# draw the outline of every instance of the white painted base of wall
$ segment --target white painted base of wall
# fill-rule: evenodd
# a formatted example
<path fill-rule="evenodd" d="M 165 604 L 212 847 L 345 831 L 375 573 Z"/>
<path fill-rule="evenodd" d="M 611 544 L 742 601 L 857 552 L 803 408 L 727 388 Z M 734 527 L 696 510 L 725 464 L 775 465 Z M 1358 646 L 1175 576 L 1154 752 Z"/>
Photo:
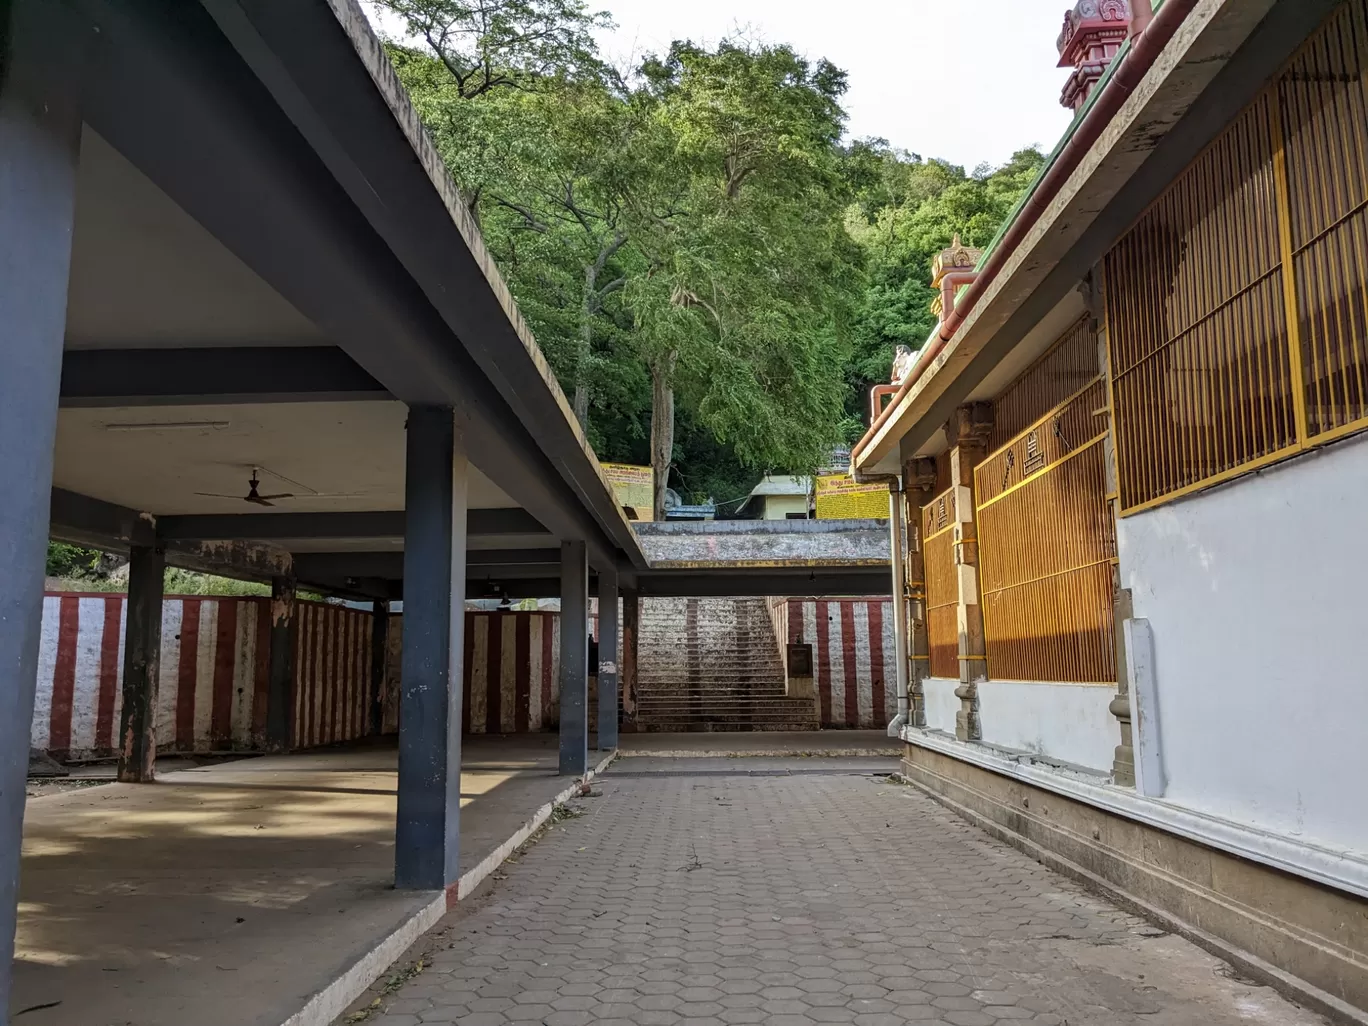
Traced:
<path fill-rule="evenodd" d="M 1365 656 L 1368 595 L 1364 588 L 1368 549 L 1364 510 L 1368 507 L 1368 436 L 1361 435 L 1117 522 L 1121 583 L 1132 592 L 1134 616 L 1148 619 L 1153 638 L 1158 754 L 1167 783 L 1165 799 L 1253 828 L 1368 857 L 1368 743 L 1368 667 Z"/>
<path fill-rule="evenodd" d="M 903 728 L 902 740 L 1055 793 L 1235 855 L 1368 898 L 1368 861 L 1353 853 L 1301 842 L 1298 838 L 1251 829 L 1243 824 L 1221 819 L 1172 801 L 1141 797 L 1132 790 L 1087 779 L 1081 772 L 1076 774 L 1034 762 L 1029 753 L 1016 756 L 973 742 L 961 742 L 952 737 L 915 728 Z"/>
<path fill-rule="evenodd" d="M 982 739 L 991 744 L 1035 754 L 1054 761 L 1069 763 L 1110 774 L 1115 750 L 1120 741 L 1118 722 L 1107 709 L 1116 694 L 1115 685 L 996 681 L 981 681 L 978 686 Z"/>
<path fill-rule="evenodd" d="M 954 736 L 956 728 L 956 715 L 960 708 L 960 701 L 953 692 L 960 685 L 958 680 L 931 677 L 923 681 L 927 725 L 928 729 L 944 731 Z"/>

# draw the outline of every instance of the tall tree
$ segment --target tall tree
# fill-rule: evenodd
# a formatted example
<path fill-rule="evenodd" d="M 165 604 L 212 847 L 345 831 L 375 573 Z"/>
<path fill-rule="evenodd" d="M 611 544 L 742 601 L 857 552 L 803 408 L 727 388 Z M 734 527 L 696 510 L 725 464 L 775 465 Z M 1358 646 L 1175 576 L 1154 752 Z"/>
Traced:
<path fill-rule="evenodd" d="M 642 349 L 653 376 L 652 455 L 659 517 L 673 444 L 675 391 L 681 388 L 699 422 L 750 466 L 810 470 L 822 461 L 840 432 L 842 386 L 833 369 L 843 362 L 845 317 L 857 282 L 856 254 L 841 226 L 844 185 L 836 146 L 845 118 L 838 102 L 845 88 L 845 76 L 826 61 L 810 64 L 787 47 L 724 42 L 713 51 L 677 42 L 667 54 L 644 63 L 642 91 L 664 136 L 674 141 L 675 172 L 687 187 L 675 216 L 650 220 L 638 233 L 651 271 L 629 286 L 627 301 L 636 314 Z"/>
<path fill-rule="evenodd" d="M 607 11 L 592 12 L 582 0 L 374 0 L 377 6 L 402 18 L 409 32 L 443 63 L 458 96 L 468 100 L 502 88 L 530 88 L 541 82 L 560 78 L 595 79 L 604 71 L 592 35 L 592 29 L 613 26 Z"/>

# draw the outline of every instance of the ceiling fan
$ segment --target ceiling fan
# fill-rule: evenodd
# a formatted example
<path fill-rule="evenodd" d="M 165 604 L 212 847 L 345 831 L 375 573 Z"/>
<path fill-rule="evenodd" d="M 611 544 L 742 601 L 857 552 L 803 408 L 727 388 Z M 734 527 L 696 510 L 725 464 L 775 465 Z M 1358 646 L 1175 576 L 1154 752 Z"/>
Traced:
<path fill-rule="evenodd" d="M 246 496 L 217 493 L 211 493 L 195 492 L 197 496 L 236 499 L 262 506 L 272 506 L 276 504 L 270 500 L 293 498 L 293 493 L 279 493 L 263 495 L 259 494 L 259 484 L 257 470 L 254 466 L 249 482 L 249 490 Z"/>

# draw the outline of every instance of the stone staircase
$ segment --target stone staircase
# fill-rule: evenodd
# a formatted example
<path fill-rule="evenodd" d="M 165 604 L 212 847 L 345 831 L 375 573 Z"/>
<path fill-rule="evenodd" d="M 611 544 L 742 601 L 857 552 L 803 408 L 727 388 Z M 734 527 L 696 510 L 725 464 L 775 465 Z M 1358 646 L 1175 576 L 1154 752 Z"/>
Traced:
<path fill-rule="evenodd" d="M 638 639 L 637 729 L 645 731 L 702 731 L 816 730 L 819 724 L 813 699 L 787 696 L 784 670 L 765 599 L 757 598 L 725 599 L 650 598 L 642 601 Z"/>

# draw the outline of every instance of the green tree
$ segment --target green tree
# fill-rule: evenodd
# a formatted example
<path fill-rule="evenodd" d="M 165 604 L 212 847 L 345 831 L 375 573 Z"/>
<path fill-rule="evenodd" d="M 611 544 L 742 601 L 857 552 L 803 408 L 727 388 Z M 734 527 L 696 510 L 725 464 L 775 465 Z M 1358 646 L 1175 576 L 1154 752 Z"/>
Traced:
<path fill-rule="evenodd" d="M 567 78 L 597 79 L 603 70 L 591 32 L 596 28 L 613 27 L 608 12 L 591 12 L 582 0 L 376 0 L 377 6 L 399 16 L 413 35 L 423 41 L 449 74 L 449 85 L 461 99 L 471 99 L 502 89 L 530 88 L 544 81 Z"/>
<path fill-rule="evenodd" d="M 845 75 L 825 60 L 811 65 L 787 47 L 724 42 L 711 51 L 683 42 L 642 66 L 644 102 L 652 105 L 662 136 L 673 141 L 675 160 L 671 168 L 684 188 L 676 215 L 652 220 L 638 235 L 650 272 L 629 283 L 627 301 L 636 316 L 641 348 L 653 379 L 651 458 L 656 480 L 656 516 L 662 516 L 664 490 L 673 449 L 675 390 L 687 400 L 695 419 L 749 467 L 809 470 L 820 464 L 840 435 L 843 389 L 837 370 L 844 360 L 849 309 L 858 291 L 858 254 L 841 226 L 846 192 L 837 146 L 845 116 L 838 102 L 845 89 Z"/>
<path fill-rule="evenodd" d="M 848 413 L 853 434 L 860 431 L 865 416 L 864 399 L 871 384 L 887 381 L 897 345 L 916 350 L 923 345 L 937 322 L 929 309 L 935 295 L 930 286 L 932 260 L 958 234 L 967 245 L 982 247 L 989 244 L 1043 164 L 1044 156 L 1035 149 L 1020 150 L 1003 168 L 979 167 L 970 175 L 963 168 L 889 147 L 885 141 L 876 139 L 856 142 L 845 150 L 846 175 L 857 197 L 846 209 L 846 230 L 863 251 L 868 282 L 853 319 L 853 354 L 846 367 Z"/>

